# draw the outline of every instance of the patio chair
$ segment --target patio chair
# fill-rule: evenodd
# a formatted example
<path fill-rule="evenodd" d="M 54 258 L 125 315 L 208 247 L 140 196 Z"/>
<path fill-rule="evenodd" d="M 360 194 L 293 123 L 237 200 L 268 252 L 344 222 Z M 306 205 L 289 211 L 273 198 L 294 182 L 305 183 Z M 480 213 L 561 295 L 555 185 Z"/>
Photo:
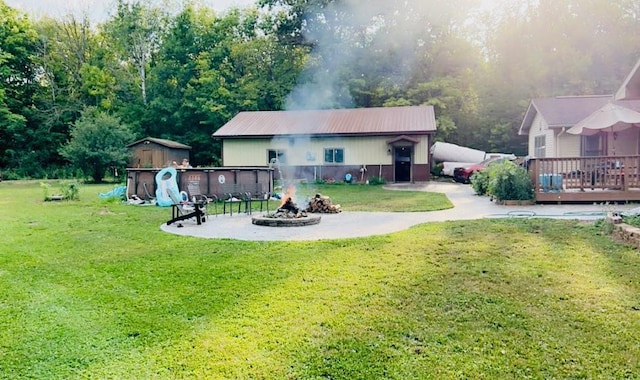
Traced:
<path fill-rule="evenodd" d="M 251 213 L 250 206 L 249 193 L 228 193 L 223 201 L 223 216 L 227 212 L 227 205 L 231 216 L 233 215 L 233 208 L 237 203 L 237 213 L 241 213 L 241 208 L 244 204 L 244 209 L 245 213 Z"/>
<path fill-rule="evenodd" d="M 214 215 L 218 216 L 217 215 L 217 204 L 218 198 L 216 195 L 208 196 L 202 193 L 200 186 L 200 181 L 190 180 L 187 184 L 187 189 L 190 199 L 194 202 L 200 203 L 206 214 L 209 214 L 207 210 L 210 204 L 212 204 L 214 208 Z"/>
<path fill-rule="evenodd" d="M 168 194 L 173 202 L 172 207 L 172 219 L 166 222 L 167 225 L 177 222 L 190 219 L 195 218 L 197 225 L 200 225 L 206 221 L 206 209 L 205 204 L 198 202 L 191 202 L 187 200 L 179 198 L 173 191 L 169 191 Z M 178 223 L 178 227 L 182 227 L 182 225 Z"/>
<path fill-rule="evenodd" d="M 248 195 L 249 205 L 248 204 L 249 209 L 249 213 L 251 213 L 253 209 L 253 203 L 258 203 L 260 207 L 260 212 L 262 212 L 265 205 L 266 207 L 266 211 L 269 211 L 269 201 L 271 197 L 271 193 L 269 192 L 252 193 L 248 192 L 247 195 Z"/>

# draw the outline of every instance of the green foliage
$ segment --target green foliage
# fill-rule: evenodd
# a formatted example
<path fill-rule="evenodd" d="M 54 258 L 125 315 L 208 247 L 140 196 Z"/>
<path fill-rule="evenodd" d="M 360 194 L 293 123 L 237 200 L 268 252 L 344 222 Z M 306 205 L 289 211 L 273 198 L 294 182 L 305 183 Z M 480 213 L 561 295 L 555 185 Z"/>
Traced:
<path fill-rule="evenodd" d="M 92 25 L 88 19 L 67 15 L 61 19 L 41 18 L 33 22 L 5 4 L 0 2 L 0 142 L 0 168 L 20 178 L 52 178 L 52 172 L 67 165 L 59 150 L 71 137 L 70 128 L 90 105 L 119 117 L 137 137 L 148 136 L 172 139 L 192 146 L 194 165 L 220 164 L 221 144 L 209 136 L 239 112 L 251 110 L 278 110 L 295 105 L 314 107 L 361 107 L 433 105 L 437 115 L 437 139 L 488 151 L 527 154 L 526 137 L 517 134 L 530 97 L 614 93 L 637 59 L 633 46 L 638 46 L 636 4 L 631 1 L 515 1 L 485 13 L 475 0 L 460 0 L 444 3 L 425 1 L 375 3 L 322 0 L 258 0 L 258 8 L 234 9 L 218 14 L 197 2 L 182 2 L 175 8 L 165 8 L 148 1 L 137 2 L 114 0 L 111 15 L 103 24 Z"/>
<path fill-rule="evenodd" d="M 610 222 L 605 219 L 598 219 L 594 224 L 595 230 L 600 234 L 605 236 L 609 236 L 613 233 L 614 229 L 614 225 Z"/>
<path fill-rule="evenodd" d="M 0 148 L 0 168 L 9 167 L 19 167 L 23 162 L 27 163 L 27 154 L 39 148 L 33 144 L 36 126 L 29 120 L 34 111 L 34 96 L 38 88 L 35 83 L 36 69 L 34 63 L 37 35 L 29 19 L 15 10 L 6 5 L 4 1 L 0 1 Z"/>
<path fill-rule="evenodd" d="M 42 190 L 43 194 L 43 200 L 46 201 L 50 199 L 51 195 L 51 185 L 48 183 L 40 182 L 40 186 Z"/>
<path fill-rule="evenodd" d="M 435 176 L 440 176 L 442 173 L 443 167 L 443 163 L 437 163 L 433 168 L 431 171 L 431 174 Z"/>
<path fill-rule="evenodd" d="M 370 178 L 369 179 L 369 184 L 372 185 L 382 185 L 386 184 L 386 179 L 383 177 L 378 176 L 374 176 Z"/>
<path fill-rule="evenodd" d="M 634 215 L 630 216 L 624 216 L 623 219 L 624 223 L 631 225 L 635 227 L 640 227 L 640 215 Z"/>
<path fill-rule="evenodd" d="M 489 167 L 472 176 L 471 180 L 474 191 L 479 195 L 488 194 L 498 200 L 530 200 L 534 199 L 533 184 L 527 171 L 523 167 L 518 165 L 511 161 L 505 160 L 488 165 Z"/>
<path fill-rule="evenodd" d="M 489 186 L 490 174 L 491 170 L 489 169 L 477 171 L 471 176 L 470 181 L 472 187 L 474 191 L 477 195 L 487 195 L 488 190 Z"/>
<path fill-rule="evenodd" d="M 130 158 L 130 150 L 125 146 L 135 138 L 127 125 L 122 125 L 119 119 L 104 112 L 90 108 L 84 111 L 82 116 L 73 126 L 71 132 L 71 139 L 65 146 L 61 148 L 60 153 L 77 167 L 90 174 L 95 182 L 101 182 L 105 175 L 106 169 L 113 166 L 118 167 L 125 166 Z"/>
<path fill-rule="evenodd" d="M 65 200 L 79 200 L 80 188 L 80 183 L 77 181 L 66 181 L 61 183 L 61 192 Z"/>
<path fill-rule="evenodd" d="M 76 201 L 79 200 L 80 190 L 80 183 L 77 181 L 64 181 L 59 183 L 58 190 L 54 193 L 52 193 L 52 186 L 50 182 L 40 182 L 40 186 L 42 190 L 43 194 L 43 201 L 58 200 L 72 200 Z"/>

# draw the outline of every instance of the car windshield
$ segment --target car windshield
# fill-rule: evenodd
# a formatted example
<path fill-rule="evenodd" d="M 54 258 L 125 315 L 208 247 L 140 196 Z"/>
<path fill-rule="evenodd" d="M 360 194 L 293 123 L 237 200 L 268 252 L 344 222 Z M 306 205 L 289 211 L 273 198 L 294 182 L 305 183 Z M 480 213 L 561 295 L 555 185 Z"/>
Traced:
<path fill-rule="evenodd" d="M 487 159 L 486 159 L 479 164 L 481 165 L 485 165 L 485 166 L 491 163 L 502 159 L 502 157 L 492 157 Z"/>

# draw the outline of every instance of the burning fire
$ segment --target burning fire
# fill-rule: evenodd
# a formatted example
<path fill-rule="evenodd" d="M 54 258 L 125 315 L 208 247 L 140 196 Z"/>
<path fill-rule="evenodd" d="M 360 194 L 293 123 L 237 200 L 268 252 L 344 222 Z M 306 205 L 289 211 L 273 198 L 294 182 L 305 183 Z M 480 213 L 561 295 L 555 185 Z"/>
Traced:
<path fill-rule="evenodd" d="M 292 203 L 294 198 L 296 190 L 295 186 L 291 183 L 287 188 L 282 198 L 280 203 L 279 208 L 281 208 L 290 200 Z"/>

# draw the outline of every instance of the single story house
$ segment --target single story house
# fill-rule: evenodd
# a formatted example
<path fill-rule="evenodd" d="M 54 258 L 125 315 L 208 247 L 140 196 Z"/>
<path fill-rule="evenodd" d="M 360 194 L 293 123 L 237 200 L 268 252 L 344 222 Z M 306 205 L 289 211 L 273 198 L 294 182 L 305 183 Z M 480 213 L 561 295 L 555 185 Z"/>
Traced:
<path fill-rule="evenodd" d="M 635 114 L 640 111 L 640 59 L 615 94 L 588 96 L 566 96 L 532 99 L 525 114 L 519 130 L 519 134 L 528 136 L 528 155 L 533 158 L 554 158 L 635 155 L 640 153 L 640 124 L 625 121 L 617 127 L 607 127 L 607 125 L 594 125 L 593 121 L 603 116 L 623 122 L 622 114 Z"/>
<path fill-rule="evenodd" d="M 126 146 L 132 150 L 132 158 L 130 162 L 130 167 L 135 168 L 163 168 L 171 165 L 173 161 L 180 163 L 185 159 L 189 159 L 191 148 L 190 146 L 173 141 L 164 139 L 149 137 L 145 137 Z"/>
<path fill-rule="evenodd" d="M 348 109 L 241 112 L 213 134 L 213 138 L 222 140 L 222 162 L 224 167 L 244 167 L 271 166 L 277 169 L 276 178 L 279 174 L 292 179 L 321 180 L 346 180 L 363 181 L 378 176 L 389 182 L 404 182 L 425 181 L 430 178 L 430 149 L 436 129 L 435 114 L 432 106 L 409 106 Z"/>

